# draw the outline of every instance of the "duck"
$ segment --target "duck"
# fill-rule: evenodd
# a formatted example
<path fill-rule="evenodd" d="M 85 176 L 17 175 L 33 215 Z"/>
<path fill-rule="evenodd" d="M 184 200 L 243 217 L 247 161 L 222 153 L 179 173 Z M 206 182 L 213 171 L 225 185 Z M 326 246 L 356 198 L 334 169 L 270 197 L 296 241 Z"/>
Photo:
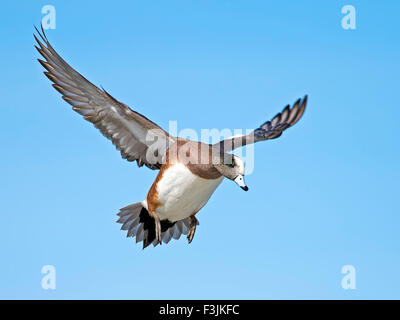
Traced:
<path fill-rule="evenodd" d="M 137 243 L 142 242 L 143 248 L 169 243 L 171 239 L 179 239 L 182 235 L 186 235 L 188 243 L 192 242 L 199 222 L 196 215 L 206 204 L 214 192 L 225 178 L 234 182 L 244 191 L 250 190 L 245 182 L 245 165 L 243 159 L 232 153 L 234 149 L 257 142 L 275 139 L 282 135 L 283 131 L 296 124 L 305 112 L 308 96 L 298 99 L 292 106 L 288 105 L 271 119 L 249 133 L 228 138 L 214 144 L 208 144 L 172 136 L 152 121 L 116 99 L 103 88 L 97 87 L 74 69 L 57 53 L 51 45 L 42 26 L 40 31 L 35 27 L 37 33 L 34 37 L 36 43 L 35 47 L 43 59 L 37 59 L 45 69 L 44 74 L 67 103 L 71 105 L 73 110 L 95 126 L 106 138 L 110 139 L 123 158 L 130 162 L 136 162 L 139 167 L 144 166 L 152 170 L 159 171 L 144 200 L 121 208 L 117 214 L 121 229 L 127 232 L 127 237 L 134 237 Z"/>

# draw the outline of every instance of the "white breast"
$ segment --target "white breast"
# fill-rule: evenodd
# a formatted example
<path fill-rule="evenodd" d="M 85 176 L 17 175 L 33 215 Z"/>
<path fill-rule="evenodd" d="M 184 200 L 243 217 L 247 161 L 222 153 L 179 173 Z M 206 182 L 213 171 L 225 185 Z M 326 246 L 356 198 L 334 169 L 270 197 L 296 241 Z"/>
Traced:
<path fill-rule="evenodd" d="M 161 204 L 156 210 L 156 214 L 160 217 L 161 220 L 166 219 L 170 220 L 172 222 L 187 218 L 195 212 L 201 209 L 207 202 L 212 194 L 219 185 L 223 179 L 223 177 L 211 180 L 202 178 L 195 175 L 183 164 L 178 163 L 169 167 L 164 173 L 157 186 L 158 200 Z"/>

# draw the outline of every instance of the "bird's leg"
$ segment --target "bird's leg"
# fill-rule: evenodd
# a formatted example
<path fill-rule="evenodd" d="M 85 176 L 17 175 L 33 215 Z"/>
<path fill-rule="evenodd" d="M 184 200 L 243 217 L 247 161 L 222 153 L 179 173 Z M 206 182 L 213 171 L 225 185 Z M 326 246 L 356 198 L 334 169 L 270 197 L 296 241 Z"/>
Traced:
<path fill-rule="evenodd" d="M 197 223 L 198 225 L 198 221 L 197 219 L 194 215 L 190 217 L 190 228 L 187 236 L 188 242 L 189 243 L 191 243 L 195 234 Z"/>
<path fill-rule="evenodd" d="M 155 224 L 156 238 L 158 243 L 161 245 L 162 244 L 162 240 L 161 236 L 162 236 L 161 226 L 160 219 L 156 216 L 155 218 L 154 216 Z"/>

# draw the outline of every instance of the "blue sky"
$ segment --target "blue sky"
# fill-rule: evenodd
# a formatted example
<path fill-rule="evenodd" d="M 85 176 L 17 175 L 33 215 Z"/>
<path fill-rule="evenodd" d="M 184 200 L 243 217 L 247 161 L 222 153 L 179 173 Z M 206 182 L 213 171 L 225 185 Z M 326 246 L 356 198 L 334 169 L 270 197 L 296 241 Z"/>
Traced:
<path fill-rule="evenodd" d="M 45 299 L 188 299 L 206 298 L 247 299 L 389 299 L 400 298 L 400 246 L 399 223 L 400 155 L 398 89 L 400 43 L 398 15 L 400 4 L 395 1 L 150 1 L 51 1 L 7 2 L 2 12 L 1 32 L 2 90 L 0 141 L 1 149 L 0 298 Z M 104 86 L 111 94 L 166 128 L 169 120 L 178 120 L 178 128 L 254 128 L 303 95 L 309 94 L 308 109 L 300 122 L 277 140 L 256 144 L 255 171 L 245 179 L 251 191 L 246 193 L 229 181 L 224 181 L 198 216 L 200 223 L 194 241 L 189 246 L 184 238 L 156 248 L 142 249 L 123 233 L 115 222 L 117 209 L 143 199 L 157 173 L 122 160 L 110 142 L 66 104 L 44 76 L 33 45 L 33 24 L 39 25 L 42 18 L 41 7 L 51 3 L 56 9 L 56 29 L 46 32 L 54 47 L 70 64 L 95 84 Z M 341 7 L 347 4 L 356 7 L 356 30 L 343 30 Z M 354 265 L 356 272 L 356 290 L 344 290 L 341 286 L 343 265 Z M 42 290 L 43 265 L 55 265 L 57 290 Z"/>

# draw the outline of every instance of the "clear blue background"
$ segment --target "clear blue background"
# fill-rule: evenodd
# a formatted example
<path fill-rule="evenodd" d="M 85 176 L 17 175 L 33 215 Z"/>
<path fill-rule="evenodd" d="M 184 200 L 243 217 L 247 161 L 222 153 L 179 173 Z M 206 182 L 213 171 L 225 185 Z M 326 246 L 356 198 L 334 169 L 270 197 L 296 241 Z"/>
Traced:
<path fill-rule="evenodd" d="M 1 39 L 0 214 L 0 298 L 67 299 L 71 298 L 152 299 L 232 298 L 243 299 L 309 299 L 400 298 L 400 221 L 399 190 L 400 186 L 399 97 L 399 1 L 146 1 L 23 1 L 3 3 L 0 33 Z M 245 193 L 232 182 L 224 181 L 198 216 L 201 224 L 191 245 L 183 238 L 160 247 L 143 250 L 119 230 L 115 215 L 119 208 L 144 198 L 157 173 L 122 160 L 112 144 L 70 108 L 50 85 L 36 59 L 38 55 L 33 46 L 33 24 L 40 25 L 42 5 L 51 4 L 56 8 L 56 29 L 47 32 L 52 44 L 71 65 L 97 85 L 103 85 L 111 94 L 166 128 L 169 120 L 178 120 L 178 128 L 253 128 L 273 116 L 286 105 L 307 93 L 311 99 L 303 120 L 277 140 L 256 144 L 255 172 L 246 178 L 251 191 Z M 57 290 L 41 289 L 41 267 L 48 264 L 55 265 L 57 272 Z M 357 30 L 343 30 L 341 7 L 347 4 L 353 4 L 357 11 Z M 356 268 L 356 290 L 343 290 L 341 268 L 349 264 Z"/>

